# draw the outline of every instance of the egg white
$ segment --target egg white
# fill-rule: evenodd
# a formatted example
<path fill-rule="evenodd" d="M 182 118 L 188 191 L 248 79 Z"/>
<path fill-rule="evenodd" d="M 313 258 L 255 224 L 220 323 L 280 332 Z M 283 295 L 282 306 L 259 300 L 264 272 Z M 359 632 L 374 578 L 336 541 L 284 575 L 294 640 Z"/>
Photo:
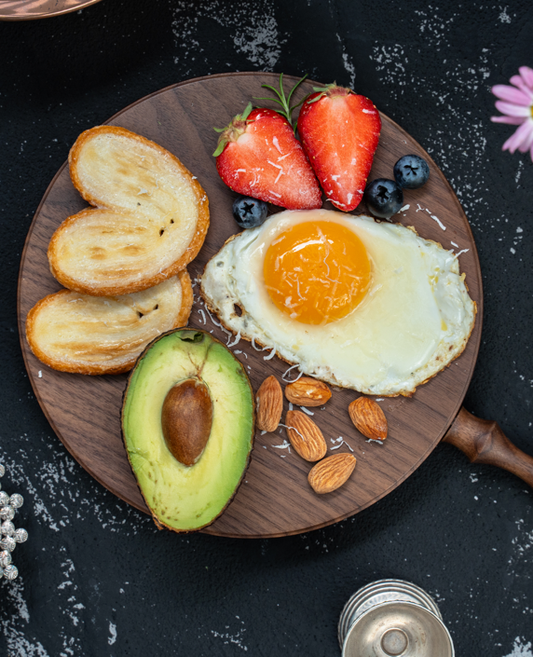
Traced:
<path fill-rule="evenodd" d="M 248 230 L 229 240 L 207 265 L 201 280 L 201 290 L 208 307 L 215 312 L 225 326 L 241 336 L 275 349 L 278 356 L 299 366 L 301 372 L 339 386 L 351 388 L 366 394 L 389 396 L 413 394 L 416 388 L 446 366 L 464 350 L 475 321 L 476 306 L 469 295 L 455 255 L 436 243 L 419 237 L 414 230 L 398 224 L 379 223 L 369 216 L 353 216 L 325 210 L 287 211 L 271 216 L 262 226 Z M 274 305 L 264 285 L 263 264 L 268 245 L 281 233 L 296 223 L 319 220 L 335 221 L 351 229 L 365 245 L 371 264 L 371 285 L 366 297 L 348 316 L 325 325 L 310 325 L 293 320 Z"/>

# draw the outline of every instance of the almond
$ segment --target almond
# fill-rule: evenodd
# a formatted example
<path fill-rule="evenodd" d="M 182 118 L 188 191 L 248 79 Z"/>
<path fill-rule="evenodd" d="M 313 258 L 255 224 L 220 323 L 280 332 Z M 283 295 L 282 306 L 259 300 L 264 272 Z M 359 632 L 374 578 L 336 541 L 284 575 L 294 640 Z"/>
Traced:
<path fill-rule="evenodd" d="M 337 489 L 346 482 L 354 470 L 356 463 L 356 459 L 352 454 L 346 453 L 331 455 L 318 463 L 309 471 L 308 480 L 310 485 L 317 494 L 323 494 L 331 492 Z"/>
<path fill-rule="evenodd" d="M 306 460 L 311 462 L 320 460 L 326 453 L 328 447 L 321 431 L 314 421 L 310 419 L 308 415 L 298 410 L 292 411 L 288 411 L 286 417 L 287 433 L 292 446 L 299 455 Z"/>
<path fill-rule="evenodd" d="M 366 397 L 360 397 L 351 402 L 348 409 L 351 420 L 359 431 L 366 437 L 370 439 L 383 441 L 387 437 L 388 427 L 387 421 L 384 413 L 378 403 L 373 400 Z"/>
<path fill-rule="evenodd" d="M 301 378 L 287 385 L 285 389 L 285 395 L 289 402 L 300 406 L 311 407 L 320 406 L 324 404 L 331 398 L 332 394 L 327 384 L 309 377 L 301 377 Z"/>
<path fill-rule="evenodd" d="M 258 390 L 256 395 L 257 415 L 256 426 L 263 431 L 272 432 L 276 430 L 280 422 L 283 408 L 283 393 L 280 385 L 276 378 L 272 375 L 265 379 Z"/>

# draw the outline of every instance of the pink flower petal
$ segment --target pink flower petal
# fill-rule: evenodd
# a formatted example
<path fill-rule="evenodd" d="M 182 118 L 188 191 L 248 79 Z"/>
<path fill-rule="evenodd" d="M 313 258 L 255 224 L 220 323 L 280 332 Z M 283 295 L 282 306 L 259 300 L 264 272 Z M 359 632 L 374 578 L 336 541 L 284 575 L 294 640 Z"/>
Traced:
<path fill-rule="evenodd" d="M 527 117 L 531 116 L 531 112 L 529 107 L 527 107 L 516 105 L 502 101 L 496 101 L 495 105 L 498 110 L 503 114 L 510 116 L 514 116 Z"/>
<path fill-rule="evenodd" d="M 525 66 L 521 66 L 519 70 L 520 75 L 529 88 L 533 89 L 533 69 L 530 69 L 532 68 Z"/>
<path fill-rule="evenodd" d="M 491 121 L 497 123 L 502 123 L 514 125 L 520 125 L 529 119 L 521 117 L 497 116 L 495 117 L 491 117 Z"/>
<path fill-rule="evenodd" d="M 492 87 L 492 93 L 499 98 L 517 105 L 521 105 L 530 106 L 533 101 L 533 92 L 526 93 L 513 87 L 505 85 L 497 85 Z"/>
<path fill-rule="evenodd" d="M 513 153 L 529 138 L 530 134 L 533 129 L 533 122 L 527 121 L 520 126 L 510 138 L 506 141 L 502 147 L 502 150 L 508 150 Z"/>
<path fill-rule="evenodd" d="M 510 82 L 515 86 L 526 94 L 531 92 L 531 90 L 526 84 L 519 74 L 511 77 Z"/>
<path fill-rule="evenodd" d="M 524 153 L 528 152 L 530 148 L 533 143 L 533 126 L 529 134 L 522 144 L 518 147 L 518 150 L 523 153 Z"/>

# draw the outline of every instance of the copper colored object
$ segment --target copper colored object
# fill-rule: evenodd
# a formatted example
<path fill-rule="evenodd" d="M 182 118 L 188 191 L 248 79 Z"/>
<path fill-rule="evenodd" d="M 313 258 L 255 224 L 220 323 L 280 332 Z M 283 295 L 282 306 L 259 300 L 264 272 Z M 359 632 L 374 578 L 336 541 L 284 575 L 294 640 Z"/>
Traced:
<path fill-rule="evenodd" d="M 523 452 L 508 440 L 497 423 L 477 418 L 462 408 L 442 441 L 452 444 L 465 453 L 472 463 L 488 464 L 502 468 L 514 474 L 519 477 L 530 486 L 533 487 L 533 457 Z"/>
<path fill-rule="evenodd" d="M 58 15 L 69 13 L 86 7 L 95 4 L 101 0 L 0 0 L 0 20 L 9 21 L 33 20 Z"/>

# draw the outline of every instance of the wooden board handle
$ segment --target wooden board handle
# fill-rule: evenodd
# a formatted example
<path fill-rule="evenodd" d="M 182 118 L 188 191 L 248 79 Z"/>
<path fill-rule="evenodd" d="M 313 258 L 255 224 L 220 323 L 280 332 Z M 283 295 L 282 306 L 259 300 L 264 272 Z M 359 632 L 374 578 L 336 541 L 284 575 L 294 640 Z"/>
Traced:
<path fill-rule="evenodd" d="M 519 477 L 533 488 L 533 458 L 522 451 L 509 441 L 496 422 L 479 419 L 471 414 L 463 407 L 458 414 L 443 440 L 454 445 L 466 454 L 471 462 L 493 465 L 505 469 Z"/>

